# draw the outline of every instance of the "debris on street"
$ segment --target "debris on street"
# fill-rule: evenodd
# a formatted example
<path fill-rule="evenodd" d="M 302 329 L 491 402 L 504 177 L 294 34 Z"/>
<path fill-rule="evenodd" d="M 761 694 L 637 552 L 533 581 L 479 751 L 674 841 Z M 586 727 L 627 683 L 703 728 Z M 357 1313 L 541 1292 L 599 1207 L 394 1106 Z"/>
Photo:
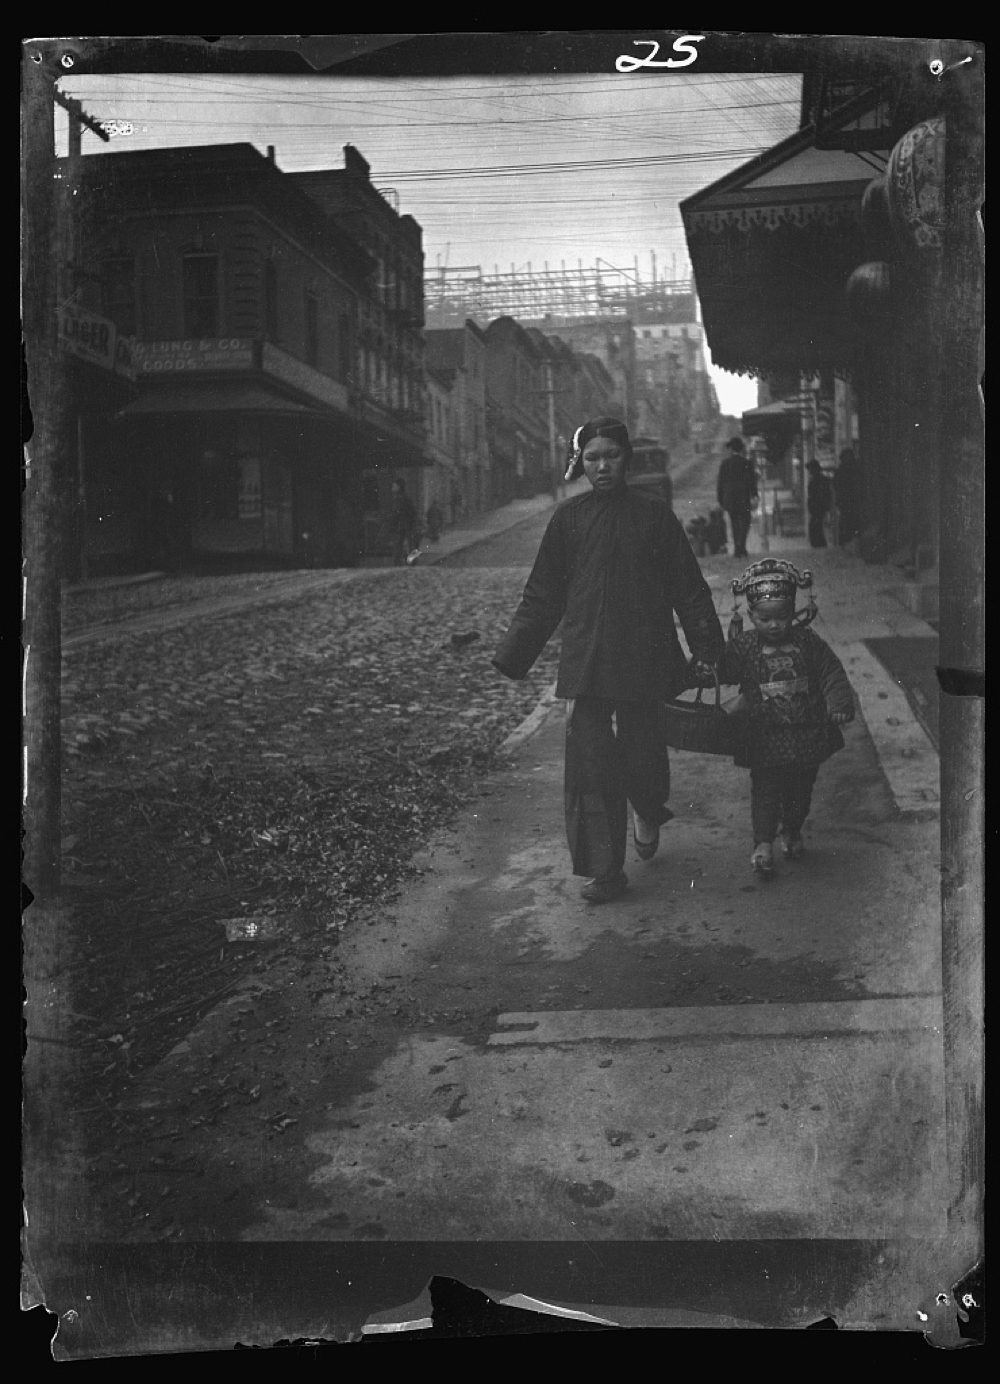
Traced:
<path fill-rule="evenodd" d="M 338 935 L 366 906 L 392 898 L 412 868 L 413 853 L 449 818 L 494 765 L 502 739 L 531 711 L 552 679 L 558 651 L 555 641 L 523 684 L 499 678 L 490 663 L 491 648 L 524 578 L 519 572 L 491 570 L 459 575 L 428 568 L 412 573 L 404 586 L 384 573 L 152 631 L 122 634 L 87 645 L 65 661 L 63 738 L 66 751 L 64 873 L 76 907 L 79 966 L 72 1003 L 90 1080 L 114 1088 L 163 1055 L 252 968 L 302 953 L 336 986 Z M 128 613 L 123 592 L 148 612 L 158 583 L 111 589 L 119 610 Z M 167 585 L 168 605 L 194 599 L 217 587 L 196 579 Z M 440 630 L 457 629 L 461 660 L 442 655 Z M 221 579 L 226 593 L 280 574 Z"/>

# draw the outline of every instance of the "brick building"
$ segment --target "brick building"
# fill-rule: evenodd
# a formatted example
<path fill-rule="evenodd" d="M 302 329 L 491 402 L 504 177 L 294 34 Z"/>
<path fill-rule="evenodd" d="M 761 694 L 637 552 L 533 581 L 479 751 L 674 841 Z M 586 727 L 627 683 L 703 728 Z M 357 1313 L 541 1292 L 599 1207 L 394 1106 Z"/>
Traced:
<path fill-rule="evenodd" d="M 525 328 L 511 317 L 501 317 L 488 324 L 485 333 L 487 348 L 487 427 L 494 494 L 498 504 L 520 497 L 528 497 L 550 488 L 551 484 L 543 359 Z"/>
<path fill-rule="evenodd" d="M 378 263 L 273 163 L 247 143 L 115 154 L 85 159 L 88 218 L 79 299 L 134 338 L 138 397 L 111 420 L 95 420 L 84 441 L 86 544 L 93 570 L 257 562 L 300 566 L 356 563 L 362 555 L 362 466 L 374 451 L 393 448 L 394 437 L 366 417 L 354 377 L 360 308 Z M 407 448 L 401 464 L 423 464 L 422 452 Z"/>
<path fill-rule="evenodd" d="M 662 438 L 668 447 L 678 445 L 690 436 L 692 426 L 709 422 L 718 416 L 717 398 L 708 372 L 702 324 L 697 320 L 697 302 L 693 292 L 663 292 L 638 297 L 632 307 L 636 341 L 636 366 L 639 392 L 656 401 Z"/>
<path fill-rule="evenodd" d="M 614 393 L 608 404 L 608 411 L 626 422 L 631 431 L 638 431 L 637 391 L 635 333 L 631 321 L 624 317 L 570 319 L 550 317 L 535 324 L 547 335 L 556 334 L 576 355 L 596 355 L 614 383 Z"/>
<path fill-rule="evenodd" d="M 416 494 L 412 496 L 422 521 L 430 505 L 436 504 L 442 513 L 442 523 L 451 523 L 457 518 L 459 487 L 457 476 L 459 452 L 459 413 L 456 396 L 454 372 L 431 367 L 426 370 L 428 452 L 432 465 L 415 474 Z"/>
<path fill-rule="evenodd" d="M 493 505 L 486 418 L 487 398 L 487 338 L 475 322 L 468 318 L 461 327 L 428 330 L 425 334 L 425 358 L 428 372 L 450 388 L 457 424 L 453 473 L 447 493 L 439 498 L 449 523 L 479 513 Z"/>
<path fill-rule="evenodd" d="M 356 383 L 360 416 L 370 429 L 363 450 L 365 517 L 368 546 L 378 543 L 388 506 L 392 480 L 401 474 L 415 493 L 423 487 L 417 477 L 404 475 L 413 468 L 430 464 L 426 452 L 427 401 L 424 368 L 424 307 L 422 230 L 412 216 L 399 214 L 394 192 L 382 192 L 372 184 L 370 165 L 353 145 L 346 144 L 343 168 L 285 174 L 290 185 L 306 193 L 375 263 L 376 273 L 363 282 L 357 298 Z"/>

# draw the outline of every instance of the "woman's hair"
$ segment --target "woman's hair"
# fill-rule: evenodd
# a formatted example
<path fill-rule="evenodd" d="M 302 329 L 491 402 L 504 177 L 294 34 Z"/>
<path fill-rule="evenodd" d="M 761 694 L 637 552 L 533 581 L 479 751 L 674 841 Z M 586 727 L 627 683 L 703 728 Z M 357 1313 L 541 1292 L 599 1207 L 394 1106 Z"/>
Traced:
<path fill-rule="evenodd" d="M 626 425 L 619 419 L 609 416 L 600 416 L 587 422 L 577 429 L 573 437 L 565 477 L 565 481 L 572 481 L 584 474 L 583 461 L 583 452 L 588 443 L 598 436 L 608 438 L 618 443 L 622 450 L 626 466 L 632 458 L 632 447 Z"/>

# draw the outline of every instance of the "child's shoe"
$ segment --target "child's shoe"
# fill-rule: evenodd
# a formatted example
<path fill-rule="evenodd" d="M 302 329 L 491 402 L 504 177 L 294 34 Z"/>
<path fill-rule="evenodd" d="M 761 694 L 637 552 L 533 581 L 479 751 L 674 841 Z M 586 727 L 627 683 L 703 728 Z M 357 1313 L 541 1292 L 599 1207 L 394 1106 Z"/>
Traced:
<path fill-rule="evenodd" d="M 804 843 L 800 832 L 783 832 L 781 838 L 781 848 L 785 857 L 792 859 L 797 859 L 802 857 L 804 850 Z"/>
<path fill-rule="evenodd" d="M 759 873 L 766 878 L 772 877 L 774 870 L 773 848 L 770 842 L 762 842 L 757 845 L 751 857 L 751 865 L 754 872 Z"/>

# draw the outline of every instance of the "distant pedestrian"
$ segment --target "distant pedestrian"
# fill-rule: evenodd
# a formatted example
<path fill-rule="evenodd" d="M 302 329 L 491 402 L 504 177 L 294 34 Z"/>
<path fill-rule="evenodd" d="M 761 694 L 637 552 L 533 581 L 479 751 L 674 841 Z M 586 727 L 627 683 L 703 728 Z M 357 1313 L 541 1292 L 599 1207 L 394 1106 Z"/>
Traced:
<path fill-rule="evenodd" d="M 443 510 L 435 497 L 428 506 L 426 512 L 426 521 L 428 537 L 431 543 L 438 543 L 443 523 Z"/>
<path fill-rule="evenodd" d="M 751 770 L 751 813 L 754 844 L 752 869 L 769 877 L 774 867 L 773 844 L 780 831 L 783 854 L 794 859 L 803 854 L 802 827 L 808 815 L 819 765 L 845 745 L 840 727 L 854 718 L 854 696 L 843 665 L 828 645 L 807 627 L 816 613 L 815 604 L 795 615 L 796 589 L 812 587 L 812 576 L 779 559 L 768 558 L 753 564 L 731 585 L 735 596 L 744 595 L 753 629 L 732 635 L 716 668 L 721 683 L 739 686 L 744 703 L 745 737 L 734 762 Z"/>
<path fill-rule="evenodd" d="M 592 878 L 582 892 L 587 901 L 598 905 L 620 897 L 628 885 L 624 871 L 629 803 L 633 806 L 633 840 L 639 859 L 650 860 L 658 847 L 660 827 L 669 820 L 670 765 L 661 722 L 661 704 L 692 683 L 675 627 L 675 611 L 698 669 L 708 673 L 722 650 L 723 638 L 711 593 L 679 521 L 662 497 L 625 483 L 632 450 L 626 426 L 615 418 L 599 417 L 576 431 L 567 482 L 585 474 L 592 489 L 560 504 L 550 520 L 518 608 L 492 662 L 510 679 L 523 679 L 561 621 L 562 633 L 557 695 L 571 701 L 567 718 L 564 793 L 567 833 L 574 874 Z"/>
<path fill-rule="evenodd" d="M 727 538 L 724 514 L 721 508 L 714 508 L 710 511 L 705 535 L 705 539 L 710 555 L 715 555 L 727 552 Z"/>
<path fill-rule="evenodd" d="M 840 452 L 839 465 L 833 477 L 833 487 L 838 513 L 838 532 L 840 545 L 847 544 L 861 532 L 861 469 L 855 452 L 849 447 Z"/>
<path fill-rule="evenodd" d="M 808 505 L 808 532 L 810 545 L 814 548 L 826 547 L 825 521 L 830 510 L 833 498 L 831 483 L 817 460 L 811 460 L 806 468 L 809 474 L 807 507 Z"/>
<path fill-rule="evenodd" d="M 392 496 L 389 523 L 392 540 L 393 565 L 404 565 L 408 557 L 419 546 L 419 539 L 415 506 L 406 491 L 405 484 L 401 479 L 396 479 L 392 485 Z"/>
<path fill-rule="evenodd" d="M 735 556 L 747 556 L 746 544 L 750 526 L 752 509 L 758 497 L 756 470 L 751 459 L 746 455 L 743 440 L 737 436 L 732 438 L 727 445 L 727 453 L 720 466 L 717 481 L 717 502 L 729 515 Z"/>

